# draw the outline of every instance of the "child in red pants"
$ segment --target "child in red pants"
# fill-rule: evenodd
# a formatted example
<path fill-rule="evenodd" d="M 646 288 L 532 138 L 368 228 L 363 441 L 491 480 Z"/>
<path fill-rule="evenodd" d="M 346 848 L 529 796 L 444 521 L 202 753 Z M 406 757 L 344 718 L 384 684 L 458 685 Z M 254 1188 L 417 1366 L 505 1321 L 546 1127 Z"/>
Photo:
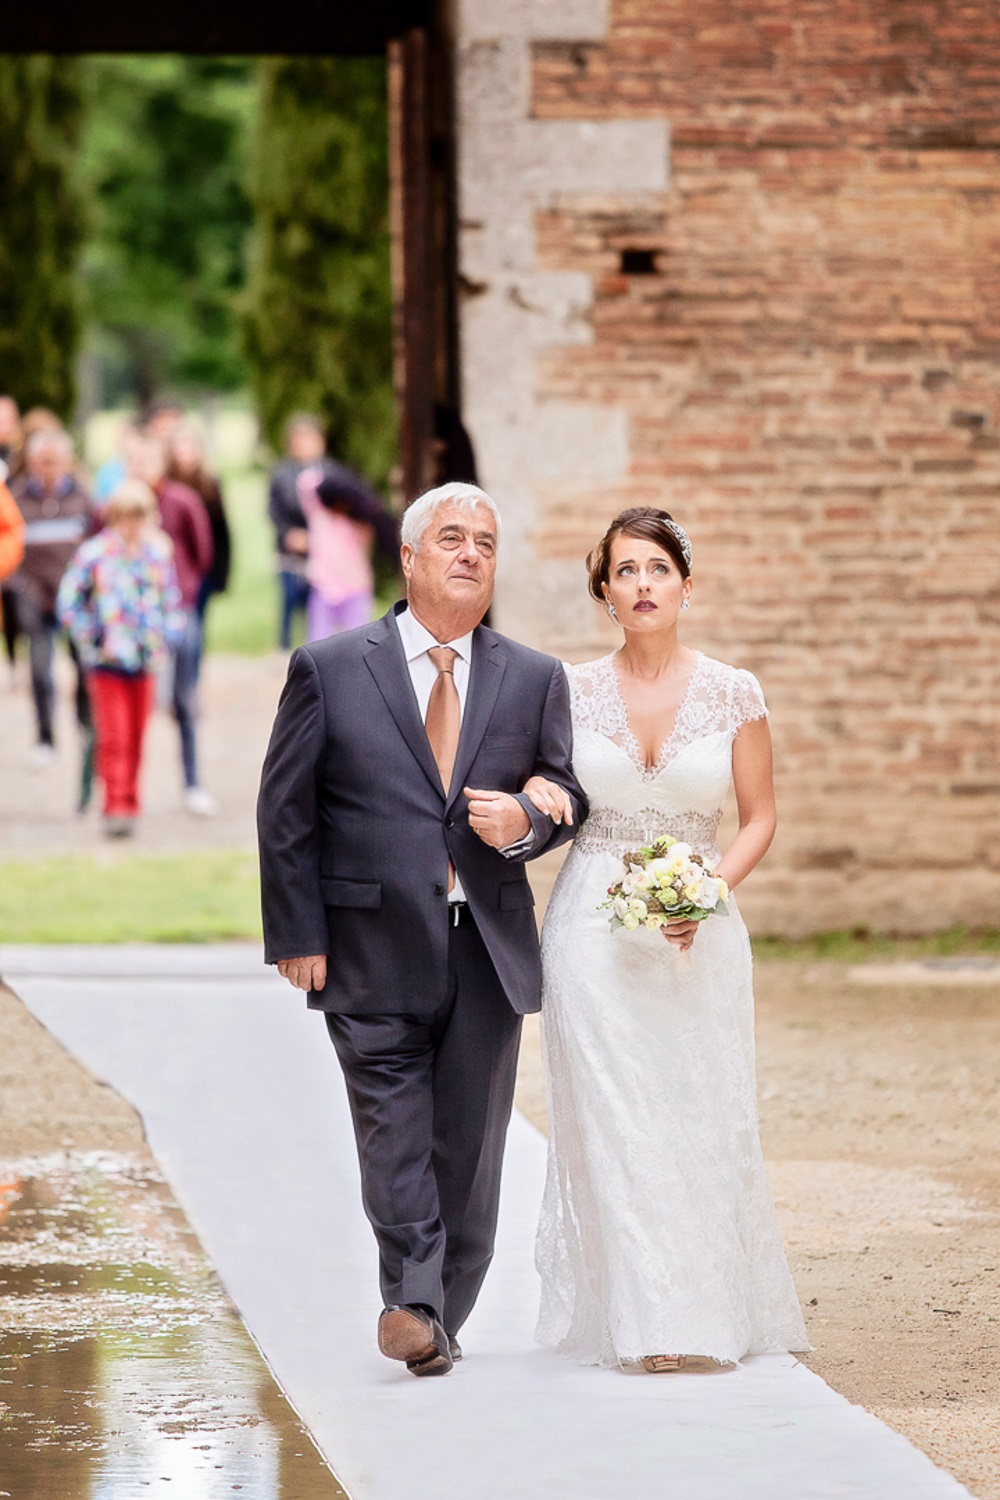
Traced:
<path fill-rule="evenodd" d="M 154 700 L 156 673 L 165 660 L 168 642 L 177 637 L 184 624 L 169 541 L 153 524 L 157 506 L 152 491 L 139 480 L 125 480 L 113 494 L 106 508 L 104 530 L 81 545 L 61 582 L 57 603 L 57 616 L 73 638 L 85 665 L 96 730 L 98 774 L 104 783 L 104 829 L 109 837 L 131 836 L 139 811 L 139 779 L 144 733 Z"/>

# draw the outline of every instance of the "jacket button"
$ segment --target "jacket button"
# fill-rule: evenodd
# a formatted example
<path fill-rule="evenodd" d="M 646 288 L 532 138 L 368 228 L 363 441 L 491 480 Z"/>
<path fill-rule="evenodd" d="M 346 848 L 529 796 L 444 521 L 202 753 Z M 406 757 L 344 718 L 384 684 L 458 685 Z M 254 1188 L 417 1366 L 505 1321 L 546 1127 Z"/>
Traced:
<path fill-rule="evenodd" d="M 445 821 L 445 826 L 450 829 L 455 826 L 455 821 L 452 817 L 448 817 Z"/>
<path fill-rule="evenodd" d="M 434 893 L 438 895 L 445 894 L 446 888 L 444 884 L 440 882 L 434 882 L 433 889 Z"/>

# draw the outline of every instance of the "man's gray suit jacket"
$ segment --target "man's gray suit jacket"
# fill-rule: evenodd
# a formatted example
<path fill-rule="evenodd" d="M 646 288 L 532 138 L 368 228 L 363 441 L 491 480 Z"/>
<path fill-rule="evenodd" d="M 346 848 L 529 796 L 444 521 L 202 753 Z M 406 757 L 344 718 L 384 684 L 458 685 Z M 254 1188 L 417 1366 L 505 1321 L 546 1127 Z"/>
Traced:
<path fill-rule="evenodd" d="M 320 641 L 294 652 L 265 761 L 258 807 L 265 961 L 328 954 L 328 983 L 308 998 L 309 1007 L 346 1014 L 432 1014 L 444 1003 L 448 973 L 448 864 L 451 859 L 509 1001 L 520 1014 L 540 1009 L 541 975 L 533 896 L 523 863 L 485 845 L 469 826 L 464 786 L 517 793 L 535 772 L 562 785 L 573 799 L 577 827 L 587 803 L 571 769 L 572 735 L 568 685 L 560 663 L 480 626 L 474 631 L 471 670 L 456 762 L 447 798 L 422 723 L 395 619 L 399 605 L 374 624 Z M 535 834 L 531 858 L 569 838 L 575 830 L 554 824 L 521 795 Z"/>

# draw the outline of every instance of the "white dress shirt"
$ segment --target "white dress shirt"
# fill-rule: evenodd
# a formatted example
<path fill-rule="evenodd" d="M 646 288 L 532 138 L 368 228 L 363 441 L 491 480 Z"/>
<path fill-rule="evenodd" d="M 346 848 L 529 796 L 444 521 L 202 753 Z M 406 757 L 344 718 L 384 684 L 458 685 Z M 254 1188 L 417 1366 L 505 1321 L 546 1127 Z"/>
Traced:
<path fill-rule="evenodd" d="M 428 654 L 429 649 L 445 646 L 456 652 L 453 669 L 455 685 L 459 700 L 460 726 L 464 715 L 472 666 L 473 631 L 449 642 L 439 642 L 408 608 L 397 614 L 396 620 L 410 677 L 416 697 L 421 720 L 425 720 L 431 691 L 438 675 L 437 669 Z M 533 831 L 500 852 L 509 856 L 531 847 L 535 841 Z M 456 870 L 454 886 L 449 894 L 449 900 L 463 902 L 467 899 Z"/>

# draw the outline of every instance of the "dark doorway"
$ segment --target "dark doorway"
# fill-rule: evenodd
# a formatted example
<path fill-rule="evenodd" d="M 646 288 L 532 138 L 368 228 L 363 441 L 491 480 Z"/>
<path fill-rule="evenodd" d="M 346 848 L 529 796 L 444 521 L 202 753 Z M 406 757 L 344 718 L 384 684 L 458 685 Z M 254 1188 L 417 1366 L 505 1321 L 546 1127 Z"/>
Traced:
<path fill-rule="evenodd" d="M 166 10 L 122 5 L 119 0 L 40 0 L 6 18 L 5 50 L 18 53 L 173 52 L 199 54 L 387 55 L 389 65 L 394 374 L 399 420 L 400 493 L 405 502 L 436 481 L 435 412 L 460 416 L 455 296 L 454 139 L 449 35 L 444 5 L 436 0 L 369 0 L 363 5 L 330 4 L 330 0 L 282 0 L 282 4 L 223 0 L 178 0 Z"/>

